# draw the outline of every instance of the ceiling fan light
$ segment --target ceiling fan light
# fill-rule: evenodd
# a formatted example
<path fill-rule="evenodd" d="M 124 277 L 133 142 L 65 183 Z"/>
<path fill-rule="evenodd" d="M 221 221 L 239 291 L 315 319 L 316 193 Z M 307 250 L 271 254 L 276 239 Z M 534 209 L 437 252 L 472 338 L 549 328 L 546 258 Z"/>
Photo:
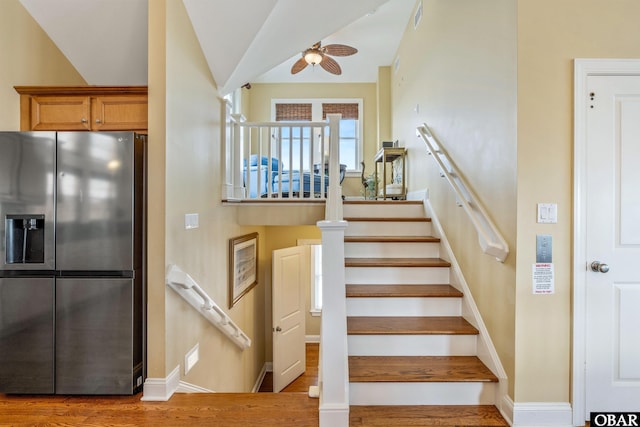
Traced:
<path fill-rule="evenodd" d="M 313 65 L 319 64 L 322 60 L 322 55 L 316 50 L 310 49 L 305 52 L 304 57 L 305 60 L 308 64 Z"/>

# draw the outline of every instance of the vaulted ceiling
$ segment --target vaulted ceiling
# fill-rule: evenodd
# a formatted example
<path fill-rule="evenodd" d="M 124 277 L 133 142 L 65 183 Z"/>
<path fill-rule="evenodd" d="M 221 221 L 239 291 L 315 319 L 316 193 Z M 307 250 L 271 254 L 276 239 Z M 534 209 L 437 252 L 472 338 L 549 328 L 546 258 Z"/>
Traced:
<path fill-rule="evenodd" d="M 232 0 L 183 0 L 186 9 L 207 62 L 221 93 L 227 93 L 248 82 L 376 82 L 378 66 L 391 65 L 401 37 L 413 10 L 415 0 Z M 66 56 L 90 85 L 147 85 L 147 0 L 20 0 L 23 5 Z M 337 58 L 344 73 L 339 76 L 332 75 L 317 67 L 309 67 L 293 77 L 289 71 L 301 52 L 317 41 L 322 41 L 323 45 L 338 43 L 354 46 L 360 51 L 354 56 Z"/>

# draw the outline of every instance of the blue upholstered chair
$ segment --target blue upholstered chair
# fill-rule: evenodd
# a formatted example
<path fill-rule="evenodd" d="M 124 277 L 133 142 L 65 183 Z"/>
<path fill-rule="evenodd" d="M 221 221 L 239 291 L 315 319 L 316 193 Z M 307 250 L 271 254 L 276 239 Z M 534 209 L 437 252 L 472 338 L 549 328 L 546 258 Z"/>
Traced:
<path fill-rule="evenodd" d="M 260 159 L 260 164 L 258 165 L 258 154 L 254 154 L 250 156 L 249 163 L 249 176 L 250 180 L 249 197 L 252 198 L 257 198 L 267 195 L 269 187 L 271 186 L 273 176 L 277 174 L 279 169 L 279 161 L 275 158 L 270 159 L 264 155 Z M 243 178 L 245 187 L 247 186 L 247 162 L 245 158 L 243 166 L 244 168 Z M 271 176 L 269 176 L 269 161 L 271 161 Z M 258 189 L 258 183 L 260 187 Z"/>

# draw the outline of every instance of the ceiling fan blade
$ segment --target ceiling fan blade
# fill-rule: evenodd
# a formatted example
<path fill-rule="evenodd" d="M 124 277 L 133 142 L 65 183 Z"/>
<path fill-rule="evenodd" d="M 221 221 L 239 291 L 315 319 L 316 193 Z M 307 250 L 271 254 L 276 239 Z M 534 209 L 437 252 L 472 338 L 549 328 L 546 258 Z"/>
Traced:
<path fill-rule="evenodd" d="M 320 66 L 325 70 L 332 74 L 339 75 L 341 74 L 341 68 L 337 62 L 332 58 L 324 54 L 323 59 L 320 63 Z"/>
<path fill-rule="evenodd" d="M 303 70 L 308 65 L 303 56 L 302 58 L 295 62 L 291 69 L 291 74 L 295 74 Z"/>
<path fill-rule="evenodd" d="M 339 44 L 330 44 L 332 45 L 327 45 L 323 47 L 325 53 L 335 56 L 346 56 L 353 55 L 359 51 L 355 48 L 347 45 Z"/>

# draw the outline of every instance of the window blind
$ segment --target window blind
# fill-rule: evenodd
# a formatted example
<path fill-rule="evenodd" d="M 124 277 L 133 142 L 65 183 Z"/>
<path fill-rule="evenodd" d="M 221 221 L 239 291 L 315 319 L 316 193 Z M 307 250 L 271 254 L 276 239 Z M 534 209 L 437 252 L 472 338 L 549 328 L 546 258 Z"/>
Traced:
<path fill-rule="evenodd" d="M 359 119 L 359 110 L 358 112 L 359 105 L 356 103 L 322 103 L 322 120 L 326 120 L 327 114 L 341 114 L 343 119 Z"/>
<path fill-rule="evenodd" d="M 276 121 L 312 121 L 312 104 L 298 103 L 290 103 L 286 104 L 276 104 Z"/>

